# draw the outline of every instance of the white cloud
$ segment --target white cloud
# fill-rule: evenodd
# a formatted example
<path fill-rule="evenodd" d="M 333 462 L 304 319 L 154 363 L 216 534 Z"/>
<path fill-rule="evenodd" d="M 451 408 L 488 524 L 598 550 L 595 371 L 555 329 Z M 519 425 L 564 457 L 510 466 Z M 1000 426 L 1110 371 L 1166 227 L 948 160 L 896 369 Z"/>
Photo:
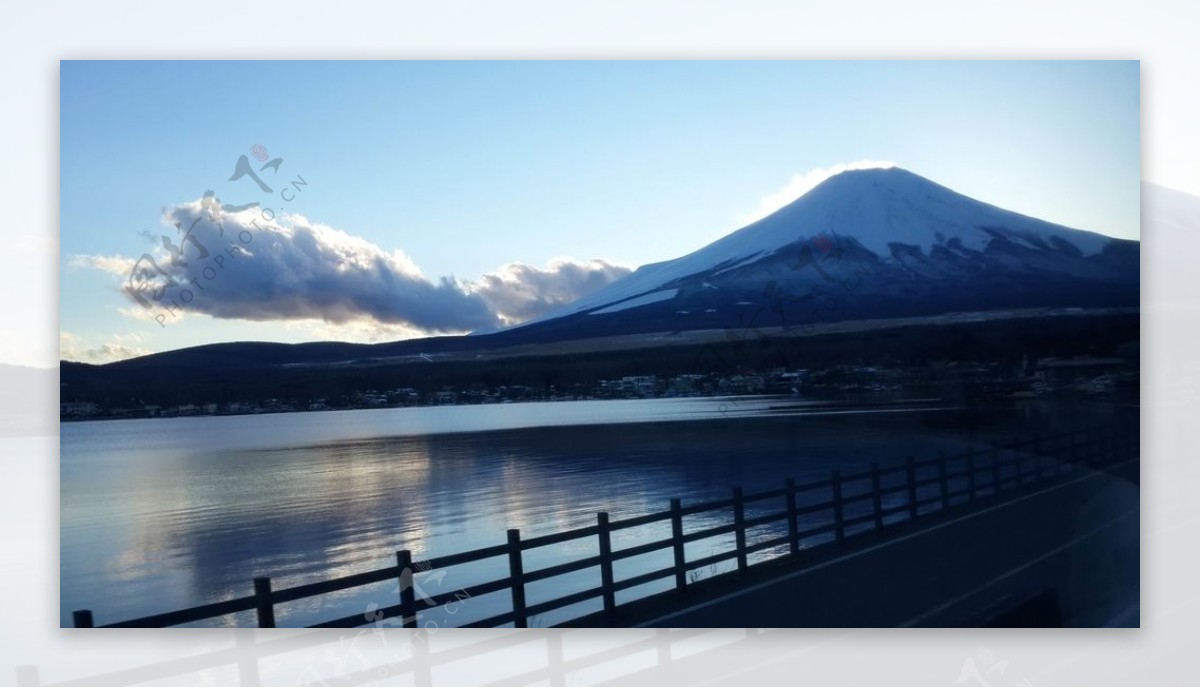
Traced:
<path fill-rule="evenodd" d="M 785 185 L 760 199 L 755 209 L 738 218 L 738 227 L 744 226 L 766 217 L 797 199 L 825 180 L 843 172 L 854 170 L 887 168 L 896 167 L 896 163 L 886 161 L 860 160 L 855 162 L 835 164 L 829 167 L 812 169 L 806 172 L 794 174 Z"/>
<path fill-rule="evenodd" d="M 362 319 L 343 323 L 331 323 L 319 320 L 306 320 L 289 322 L 284 325 L 287 329 L 302 333 L 303 340 L 314 341 L 332 341 L 356 343 L 376 343 L 401 340 L 424 336 L 424 332 L 404 325 L 388 324 L 366 319 Z"/>
<path fill-rule="evenodd" d="M 72 255 L 68 261 L 68 267 L 75 268 L 95 269 L 119 275 L 127 275 L 137 262 L 133 259 L 118 255 L 109 256 L 101 255 Z"/>
<path fill-rule="evenodd" d="M 118 277 L 130 307 L 118 309 L 127 317 L 144 320 L 165 317 L 172 323 L 185 313 L 204 313 L 215 318 L 328 324 L 333 338 L 375 341 L 386 338 L 484 330 L 526 321 L 589 293 L 629 273 L 630 269 L 594 259 L 585 263 L 567 258 L 553 260 L 545 269 L 513 262 L 472 282 L 449 277 L 427 279 L 409 257 L 399 250 L 389 252 L 367 240 L 295 215 L 283 215 L 267 220 L 255 209 L 221 215 L 215 220 L 198 201 L 170 207 L 165 213 L 166 239 L 140 259 L 102 255 L 72 256 L 68 265 L 99 270 Z"/>
<path fill-rule="evenodd" d="M 505 325 L 511 325 L 535 318 L 578 299 L 632 272 L 629 268 L 612 264 L 600 259 L 582 262 L 567 258 L 559 258 L 551 261 L 546 270 L 520 263 L 510 263 L 494 272 L 486 274 L 478 281 L 470 284 L 469 288 L 474 292 L 482 295 Z"/>
<path fill-rule="evenodd" d="M 137 305 L 133 305 L 126 307 L 117 307 L 116 310 L 122 316 L 134 320 L 157 323 L 155 316 L 160 315 L 159 311 L 151 309 L 147 309 Z M 171 317 L 171 323 L 176 324 L 188 316 L 187 312 L 178 309 Z"/>
<path fill-rule="evenodd" d="M 60 360 L 98 364 L 102 364 L 142 356 L 152 352 L 138 345 L 143 339 L 138 333 L 112 335 L 108 341 L 92 344 L 69 332 L 60 332 Z"/>

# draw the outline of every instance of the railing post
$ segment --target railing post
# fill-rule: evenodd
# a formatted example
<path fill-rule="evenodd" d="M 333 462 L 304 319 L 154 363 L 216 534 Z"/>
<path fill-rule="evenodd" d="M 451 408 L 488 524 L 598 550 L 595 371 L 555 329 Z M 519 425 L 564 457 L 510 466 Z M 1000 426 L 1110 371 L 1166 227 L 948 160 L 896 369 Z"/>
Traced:
<path fill-rule="evenodd" d="M 519 529 L 508 529 L 507 538 L 510 570 L 512 603 L 514 616 L 514 627 L 519 628 L 527 628 L 524 580 L 520 534 Z"/>
<path fill-rule="evenodd" d="M 879 467 L 877 463 L 872 463 L 871 468 L 871 479 L 872 501 L 874 520 L 874 527 L 876 531 L 882 530 L 883 526 L 883 515 L 882 504 L 881 481 Z"/>
<path fill-rule="evenodd" d="M 602 584 L 602 595 L 605 614 L 611 615 L 615 613 L 615 605 L 614 576 L 611 543 L 611 535 L 609 527 L 609 513 L 600 511 L 597 515 L 600 565 Z"/>
<path fill-rule="evenodd" d="M 274 628 L 276 624 L 274 614 L 270 578 L 268 577 L 257 577 L 253 580 L 255 592 L 258 627 L 263 628 Z"/>
<path fill-rule="evenodd" d="M 949 490 L 946 459 L 944 451 L 939 450 L 938 465 L 938 472 L 941 508 L 944 511 L 949 508 Z"/>
<path fill-rule="evenodd" d="M 683 538 L 682 509 L 680 499 L 676 498 L 670 501 L 672 530 L 672 542 L 676 583 L 676 588 L 681 591 L 687 588 L 685 552 Z"/>
<path fill-rule="evenodd" d="M 910 520 L 915 520 L 918 515 L 917 492 L 917 486 L 915 460 L 913 456 L 907 456 L 906 461 L 907 495 Z"/>
<path fill-rule="evenodd" d="M 837 542 L 842 542 L 845 536 L 844 529 L 844 507 L 842 493 L 842 483 L 840 471 L 835 469 L 831 473 L 831 482 L 833 498 L 835 536 Z"/>
<path fill-rule="evenodd" d="M 966 457 L 968 484 L 969 503 L 974 504 L 977 500 L 977 478 L 976 474 L 977 470 L 975 460 L 975 454 L 974 450 L 968 450 Z"/>
<path fill-rule="evenodd" d="M 73 612 L 73 620 L 75 628 L 94 628 L 94 623 L 92 611 L 87 609 L 77 610 Z"/>
<path fill-rule="evenodd" d="M 992 494 L 994 497 L 1000 494 L 1002 482 L 1002 475 L 1000 463 L 1000 452 L 998 443 L 993 441 L 991 449 L 992 485 Z"/>
<path fill-rule="evenodd" d="M 417 619 L 414 573 L 412 567 L 411 551 L 407 550 L 401 550 L 397 552 L 398 577 L 399 581 L 402 625 L 406 628 L 418 628 Z"/>
<path fill-rule="evenodd" d="M 743 492 L 741 487 L 734 487 L 733 492 L 733 500 L 735 535 L 736 557 L 739 575 L 744 575 L 748 567 L 746 548 L 745 518 Z"/>
<path fill-rule="evenodd" d="M 788 519 L 789 547 L 791 555 L 799 555 L 800 550 L 798 541 L 799 535 L 799 531 L 797 521 L 797 505 L 795 479 L 791 478 L 787 478 L 785 483 L 786 491 L 786 500 Z"/>

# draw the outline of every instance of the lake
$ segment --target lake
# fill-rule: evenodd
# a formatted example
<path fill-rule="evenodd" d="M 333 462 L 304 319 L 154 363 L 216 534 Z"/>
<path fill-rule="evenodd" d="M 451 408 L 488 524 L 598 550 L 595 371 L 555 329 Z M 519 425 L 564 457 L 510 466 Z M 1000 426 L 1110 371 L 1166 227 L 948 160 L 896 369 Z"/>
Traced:
<path fill-rule="evenodd" d="M 276 589 L 395 564 L 395 551 L 408 548 L 419 559 L 505 543 L 505 529 L 520 528 L 523 538 L 595 524 L 596 512 L 608 511 L 614 519 L 664 510 L 672 497 L 688 503 L 727 498 L 735 485 L 751 491 L 780 487 L 788 476 L 801 481 L 826 477 L 833 468 L 849 471 L 966 449 L 1016 435 L 1116 424 L 1136 433 L 1138 409 L 1105 403 L 1031 400 L 967 409 L 932 400 L 834 401 L 775 396 L 555 402 L 63 423 L 61 427 L 60 623 L 69 627 L 74 609 L 90 608 L 100 624 L 247 595 L 254 576 L 269 575 Z M 278 625 L 304 625 L 397 603 L 396 582 L 283 605 L 276 610 Z M 498 557 L 463 570 L 418 576 L 421 593 L 433 595 L 507 574 L 507 562 Z M 464 601 L 452 620 L 442 609 L 427 617 L 453 626 L 507 610 L 508 594 L 504 591 Z M 529 586 L 530 605 L 599 584 L 595 569 Z M 527 570 L 595 553 L 595 538 L 528 554 Z M 658 554 L 618 562 L 617 579 L 665 565 Z M 598 600 L 530 621 L 545 626 L 600 608 Z M 625 532 L 613 544 L 622 547 L 670 534 L 651 528 Z M 689 560 L 727 546 L 726 538 L 689 544 Z M 667 588 L 666 582 L 624 591 L 618 602 Z M 220 622 L 253 626 L 251 611 Z"/>

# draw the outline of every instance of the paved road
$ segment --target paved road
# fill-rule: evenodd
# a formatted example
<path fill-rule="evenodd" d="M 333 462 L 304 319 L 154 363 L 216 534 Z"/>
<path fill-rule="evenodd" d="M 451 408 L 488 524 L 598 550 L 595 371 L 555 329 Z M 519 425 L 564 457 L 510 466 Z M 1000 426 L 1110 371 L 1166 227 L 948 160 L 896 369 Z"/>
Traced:
<path fill-rule="evenodd" d="M 956 512 L 887 539 L 868 536 L 803 567 L 756 565 L 747 580 L 680 595 L 672 594 L 630 605 L 614 625 L 674 627 L 867 627 L 976 625 L 1019 600 L 1036 594 L 1060 611 L 1063 626 L 1138 626 L 1139 573 L 1139 494 L 1136 461 L 1118 472 L 1077 475 L 1059 483 L 1034 487 L 1018 498 L 970 512 Z"/>

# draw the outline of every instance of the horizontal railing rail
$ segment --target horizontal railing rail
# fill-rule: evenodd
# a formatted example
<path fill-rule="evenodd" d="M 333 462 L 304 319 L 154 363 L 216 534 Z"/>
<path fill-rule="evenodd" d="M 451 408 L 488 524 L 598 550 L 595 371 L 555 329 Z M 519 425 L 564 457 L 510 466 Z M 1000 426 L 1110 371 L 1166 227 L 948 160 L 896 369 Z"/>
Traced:
<path fill-rule="evenodd" d="M 267 576 L 253 579 L 253 595 L 102 625 L 106 627 L 159 627 L 195 623 L 254 610 L 258 627 L 275 627 L 275 606 L 393 580 L 399 585 L 399 600 L 395 604 L 318 623 L 314 627 L 348 627 L 399 617 L 405 627 L 417 627 L 420 613 L 464 599 L 508 590 L 512 609 L 465 625 L 469 626 L 528 625 L 529 618 L 598 598 L 605 615 L 616 613 L 616 592 L 674 578 L 674 589 L 682 592 L 695 583 L 688 574 L 734 561 L 734 575 L 744 574 L 751 565 L 748 555 L 786 547 L 788 556 L 797 557 L 812 547 L 840 543 L 861 533 L 886 531 L 887 527 L 984 500 L 990 504 L 1007 492 L 1084 468 L 1097 469 L 1112 465 L 1136 447 L 1110 427 L 993 443 L 986 448 L 919 461 L 910 456 L 901 464 L 845 473 L 833 469 L 828 478 L 799 483 L 789 477 L 783 487 L 747 494 L 735 487 L 730 498 L 685 506 L 675 498 L 667 510 L 611 521 L 607 512 L 597 513 L 597 524 L 523 539 L 518 529 L 508 530 L 506 543 L 414 562 L 410 550 L 396 552 L 396 565 L 276 590 Z M 499 557 L 508 559 L 508 575 L 426 598 L 417 606 L 413 575 L 457 567 Z M 526 585 L 594 568 L 599 569 L 601 585 L 532 604 L 526 604 Z M 525 552 L 593 537 L 599 553 L 526 571 Z M 670 552 L 671 565 L 617 579 L 613 564 L 656 552 Z M 612 534 L 661 523 L 670 525 L 671 536 L 615 548 Z M 733 548 L 689 560 L 685 545 L 733 534 Z M 686 531 L 684 518 L 729 511 L 729 522 Z M 784 522 L 787 532 L 748 542 L 748 531 Z M 85 609 L 72 613 L 75 627 L 94 627 L 93 611 Z M 769 512 L 747 516 L 745 508 L 774 500 L 783 504 Z M 802 517 L 829 512 L 827 521 L 801 524 Z M 824 537 L 828 541 L 809 545 L 805 541 Z"/>

